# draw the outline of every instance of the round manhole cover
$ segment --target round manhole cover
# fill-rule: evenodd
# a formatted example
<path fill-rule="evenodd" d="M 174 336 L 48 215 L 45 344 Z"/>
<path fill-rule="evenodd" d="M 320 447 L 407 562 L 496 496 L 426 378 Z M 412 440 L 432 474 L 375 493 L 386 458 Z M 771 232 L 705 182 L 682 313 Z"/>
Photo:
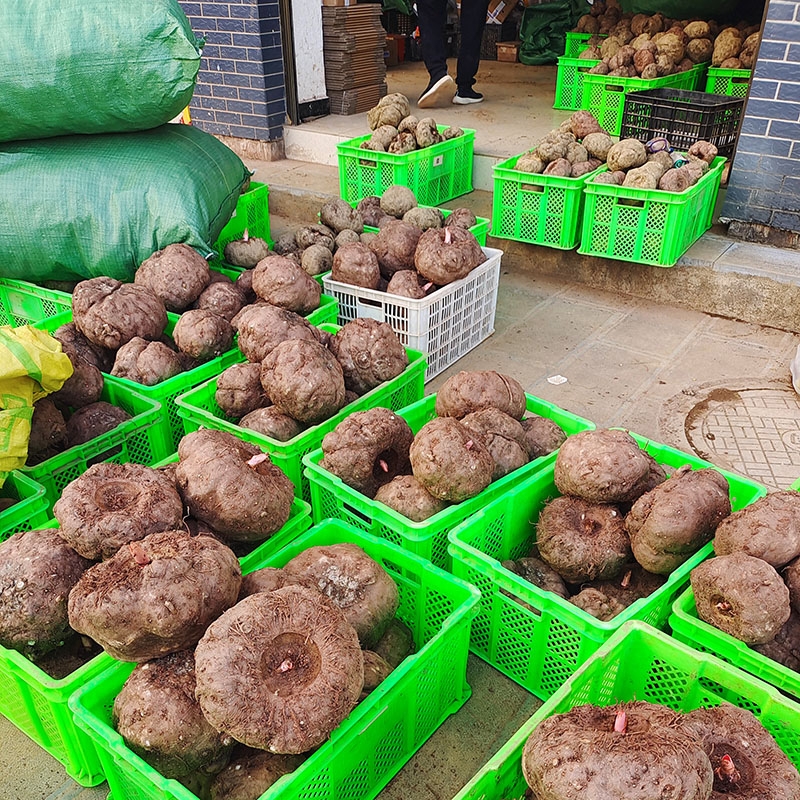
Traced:
<path fill-rule="evenodd" d="M 686 416 L 685 431 L 688 442 L 698 455 L 716 464 L 726 463 L 731 469 L 773 488 L 786 489 L 800 476 L 800 399 L 793 390 L 777 388 L 729 389 L 717 387 L 706 391 L 704 399 L 694 405 Z"/>

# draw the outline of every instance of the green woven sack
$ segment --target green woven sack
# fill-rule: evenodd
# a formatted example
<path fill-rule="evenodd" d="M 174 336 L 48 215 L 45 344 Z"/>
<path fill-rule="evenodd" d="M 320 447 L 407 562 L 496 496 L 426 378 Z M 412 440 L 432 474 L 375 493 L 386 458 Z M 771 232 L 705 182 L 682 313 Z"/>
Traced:
<path fill-rule="evenodd" d="M 250 174 L 238 155 L 214 137 L 193 126 L 167 124 L 148 131 L 88 136 L 73 136 L 9 143 L 0 148 L 0 277 L 32 281 L 81 279 L 106 275 L 128 282 L 141 262 L 170 243 L 185 242 L 206 256 L 234 211 L 243 184 Z"/>
<path fill-rule="evenodd" d="M 200 63 L 200 44 L 177 0 L 2 0 L 0 15 L 0 141 L 42 138 L 75 133 L 104 133 L 149 129 L 169 121 L 190 103 Z"/>

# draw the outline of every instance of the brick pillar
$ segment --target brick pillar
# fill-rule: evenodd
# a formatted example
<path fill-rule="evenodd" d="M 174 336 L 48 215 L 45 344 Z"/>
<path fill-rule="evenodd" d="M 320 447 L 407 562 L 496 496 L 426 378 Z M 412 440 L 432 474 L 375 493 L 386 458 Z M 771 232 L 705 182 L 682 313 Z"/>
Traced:
<path fill-rule="evenodd" d="M 286 113 L 284 69 L 280 30 L 278 0 L 228 0 L 224 2 L 195 2 L 180 0 L 180 4 L 187 15 L 196 34 L 206 39 L 198 80 L 190 108 L 193 123 L 204 130 L 217 136 L 242 155 L 268 158 L 281 157 L 283 130 Z"/>
<path fill-rule="evenodd" d="M 800 2 L 787 0 L 769 0 L 761 44 L 753 75 L 750 91 L 721 218 L 731 222 L 731 234 L 797 247 L 800 231 Z"/>

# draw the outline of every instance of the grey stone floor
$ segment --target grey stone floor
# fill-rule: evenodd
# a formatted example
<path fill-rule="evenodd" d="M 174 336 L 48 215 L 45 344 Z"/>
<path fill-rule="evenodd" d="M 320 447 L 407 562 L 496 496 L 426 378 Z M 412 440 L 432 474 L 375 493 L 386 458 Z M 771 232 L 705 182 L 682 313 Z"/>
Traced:
<path fill-rule="evenodd" d="M 452 373 L 461 369 L 495 369 L 515 376 L 528 391 L 604 426 L 623 426 L 660 441 L 691 452 L 686 426 L 686 413 L 706 396 L 708 387 L 727 386 L 784 392 L 785 417 L 800 418 L 791 393 L 789 366 L 800 338 L 794 334 L 563 283 L 552 279 L 505 271 L 501 276 L 494 335 L 428 384 L 425 390 L 434 391 Z M 380 795 L 382 800 L 449 800 L 538 705 L 534 697 L 476 658 L 471 656 L 468 675 L 474 694 L 462 709 L 450 718 Z M 9 723 L 0 718 L 0 800 L 92 800 L 106 796 L 105 787 L 84 791 L 67 779 L 62 768 Z M 800 463 L 789 463 L 779 482 L 787 486 L 800 472 Z M 563 383 L 549 382 L 555 375 L 567 378 Z M 748 474 L 748 464 L 741 464 L 738 471 Z"/>

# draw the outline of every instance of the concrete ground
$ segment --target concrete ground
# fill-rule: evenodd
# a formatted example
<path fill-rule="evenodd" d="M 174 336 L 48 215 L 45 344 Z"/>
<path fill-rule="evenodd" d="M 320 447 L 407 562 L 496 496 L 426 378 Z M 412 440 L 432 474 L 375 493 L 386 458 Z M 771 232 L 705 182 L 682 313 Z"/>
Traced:
<path fill-rule="evenodd" d="M 691 283 L 680 283 L 681 270 L 690 279 L 706 269 L 713 273 L 720 252 L 728 252 L 735 243 L 716 233 L 683 267 L 665 270 L 639 268 L 639 289 L 626 264 L 610 264 L 601 289 L 585 278 L 577 255 L 492 239 L 492 246 L 505 248 L 493 335 L 425 387 L 434 392 L 448 376 L 461 369 L 495 369 L 516 377 L 526 390 L 603 426 L 622 426 L 690 453 L 700 453 L 718 465 L 762 481 L 772 488 L 787 488 L 800 474 L 800 404 L 791 384 L 789 366 L 800 341 L 785 313 L 764 311 L 765 324 L 742 321 L 765 293 L 773 292 L 774 307 L 791 302 L 790 290 L 797 281 L 798 255 L 766 248 L 745 254 L 727 291 L 746 294 L 748 303 L 738 320 L 704 312 L 701 302 L 714 311 L 713 297 L 689 298 Z M 449 800 L 539 705 L 533 696 L 472 655 L 467 674 L 474 693 L 462 709 L 448 720 L 380 795 L 381 800 Z M 566 115 L 551 109 L 555 69 L 482 62 L 477 88 L 488 95 L 482 106 L 442 110 L 441 120 L 477 128 L 482 157 L 497 160 L 523 150 Z M 323 160 L 326 146 L 365 131 L 364 116 L 320 119 L 291 146 L 318 161 L 251 162 L 258 179 L 269 184 L 273 236 L 288 226 L 311 222 L 321 198 L 338 194 L 337 169 Z M 0 800 L 96 800 L 107 796 L 106 786 L 83 790 L 67 778 L 61 766 L 0 717 Z M 390 91 L 418 92 L 422 85 L 418 64 L 390 71 Z M 469 205 L 478 215 L 491 216 L 491 195 L 478 190 L 445 206 Z M 745 267 L 767 270 L 777 264 L 768 289 L 755 277 L 740 274 Z M 624 276 L 624 287 L 615 288 L 615 276 Z M 323 137 L 315 145 L 309 135 Z"/>

